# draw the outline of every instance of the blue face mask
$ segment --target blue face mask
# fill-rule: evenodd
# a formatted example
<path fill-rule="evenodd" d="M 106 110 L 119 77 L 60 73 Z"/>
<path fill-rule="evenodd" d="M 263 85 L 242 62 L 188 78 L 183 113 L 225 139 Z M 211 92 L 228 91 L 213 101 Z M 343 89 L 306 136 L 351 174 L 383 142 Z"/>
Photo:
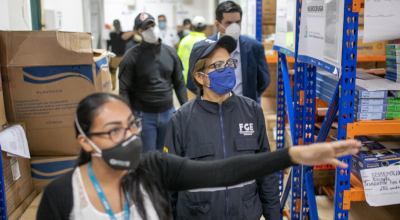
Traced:
<path fill-rule="evenodd" d="M 231 68 L 227 67 L 226 67 L 224 71 L 220 72 L 216 70 L 213 71 L 208 74 L 200 73 L 208 77 L 210 81 L 210 85 L 207 87 L 211 90 L 217 94 L 222 95 L 227 94 L 232 91 L 235 85 L 236 85 L 236 81 L 235 70 Z"/>
<path fill-rule="evenodd" d="M 166 26 L 166 22 L 159 22 L 159 27 L 160 29 L 164 29 Z"/>

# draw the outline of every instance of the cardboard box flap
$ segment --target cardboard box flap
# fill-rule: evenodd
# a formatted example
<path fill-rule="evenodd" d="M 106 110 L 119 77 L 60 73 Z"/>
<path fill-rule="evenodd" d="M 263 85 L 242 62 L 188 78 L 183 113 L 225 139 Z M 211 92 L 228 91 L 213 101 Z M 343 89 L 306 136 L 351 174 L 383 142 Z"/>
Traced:
<path fill-rule="evenodd" d="M 91 65 L 93 58 L 91 43 L 91 37 L 90 33 L 77 33 L 53 31 L 0 31 L 0 54 L 1 66 L 5 67 L 28 66 L 52 66 L 56 63 L 58 65 Z"/>

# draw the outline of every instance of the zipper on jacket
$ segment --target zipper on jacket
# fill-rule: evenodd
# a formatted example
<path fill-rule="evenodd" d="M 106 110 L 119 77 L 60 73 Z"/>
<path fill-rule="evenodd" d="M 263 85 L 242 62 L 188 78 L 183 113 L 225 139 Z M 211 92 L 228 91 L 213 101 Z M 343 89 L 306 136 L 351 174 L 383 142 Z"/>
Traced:
<path fill-rule="evenodd" d="M 223 123 L 222 110 L 222 106 L 220 103 L 219 108 L 219 112 L 221 128 L 222 135 L 223 151 L 224 155 L 224 159 L 226 159 L 226 152 L 225 141 L 224 128 Z M 228 188 L 228 187 L 226 187 L 226 218 L 224 219 L 229 220 L 228 214 L 229 206 Z"/>

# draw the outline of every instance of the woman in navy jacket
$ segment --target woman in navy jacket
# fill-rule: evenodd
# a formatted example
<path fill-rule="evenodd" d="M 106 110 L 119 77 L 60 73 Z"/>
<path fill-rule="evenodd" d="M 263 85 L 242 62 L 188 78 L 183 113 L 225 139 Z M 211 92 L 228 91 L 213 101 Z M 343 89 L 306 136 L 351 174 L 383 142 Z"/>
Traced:
<path fill-rule="evenodd" d="M 270 151 L 262 109 L 256 102 L 248 98 L 235 95 L 232 90 L 236 83 L 235 70 L 237 61 L 232 59 L 229 54 L 236 49 L 236 41 L 231 36 L 223 36 L 217 41 L 207 39 L 196 44 L 190 54 L 189 67 L 193 75 L 193 82 L 199 90 L 199 95 L 178 110 L 170 120 L 164 150 L 177 155 L 195 160 L 206 161 L 224 159 L 238 155 L 253 154 Z M 268 220 L 280 220 L 280 208 L 278 182 L 275 173 L 263 178 L 249 181 L 237 185 L 226 187 L 199 189 L 179 192 L 172 194 L 172 205 L 175 210 L 176 219 L 244 219 L 259 220 L 262 215 Z"/>

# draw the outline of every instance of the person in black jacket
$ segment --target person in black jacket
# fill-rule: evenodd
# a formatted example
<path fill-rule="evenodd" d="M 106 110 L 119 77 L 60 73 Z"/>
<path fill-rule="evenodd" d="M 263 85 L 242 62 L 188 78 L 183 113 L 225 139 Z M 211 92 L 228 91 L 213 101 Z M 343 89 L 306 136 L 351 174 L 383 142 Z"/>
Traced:
<path fill-rule="evenodd" d="M 238 61 L 233 59 L 229 55 L 236 49 L 237 43 L 231 36 L 221 36 L 217 42 L 209 39 L 199 42 L 193 47 L 189 60 L 189 72 L 193 72 L 193 82 L 199 91 L 199 95 L 180 108 L 172 117 L 169 123 L 165 145 L 166 151 L 192 160 L 207 161 L 230 158 L 234 156 L 248 154 L 256 154 L 270 151 L 264 120 L 263 112 L 260 106 L 250 98 L 238 96 L 232 91 L 236 83 L 235 70 Z M 268 220 L 280 220 L 279 186 L 276 174 L 270 175 L 229 187 L 211 188 L 191 190 L 172 194 L 172 207 L 175 207 L 177 219 L 209 219 L 205 217 L 210 215 L 212 219 L 242 219 L 259 220 L 262 215 Z"/>
<path fill-rule="evenodd" d="M 186 36 L 190 33 L 191 29 L 191 20 L 189 19 L 184 19 L 183 24 L 183 28 L 182 30 L 178 32 L 178 35 L 180 39 L 180 41 Z"/>
<path fill-rule="evenodd" d="M 159 30 L 155 25 L 155 21 L 153 17 L 146 13 L 140 13 L 135 20 L 135 27 L 138 32 L 143 38 L 141 43 L 127 51 L 123 57 L 119 66 L 119 77 L 120 95 L 128 99 L 135 114 L 143 117 L 143 129 L 142 134 L 143 146 L 143 152 L 158 150 L 162 150 L 167 128 L 168 121 L 175 110 L 173 103 L 173 88 L 182 106 L 187 100 L 186 86 L 182 74 L 182 65 L 180 60 L 176 53 L 175 49 L 162 43 L 158 36 Z"/>
<path fill-rule="evenodd" d="M 75 120 L 75 124 L 77 140 L 82 147 L 81 153 L 77 160 L 77 165 L 73 170 L 62 175 L 47 186 L 44 190 L 37 214 L 37 220 L 66 220 L 101 219 L 172 220 L 171 210 L 167 190 L 185 190 L 206 187 L 219 187 L 236 184 L 261 177 L 278 171 L 295 164 L 315 165 L 330 163 L 340 167 L 348 166 L 334 158 L 357 152 L 360 143 L 355 141 L 315 144 L 308 147 L 300 147 L 290 148 L 276 152 L 241 156 L 219 161 L 203 162 L 189 160 L 162 152 L 149 152 L 141 156 L 140 150 L 142 146 L 139 133 L 141 129 L 140 118 L 135 118 L 125 100 L 118 96 L 106 93 L 95 93 L 85 98 L 79 103 Z"/>

